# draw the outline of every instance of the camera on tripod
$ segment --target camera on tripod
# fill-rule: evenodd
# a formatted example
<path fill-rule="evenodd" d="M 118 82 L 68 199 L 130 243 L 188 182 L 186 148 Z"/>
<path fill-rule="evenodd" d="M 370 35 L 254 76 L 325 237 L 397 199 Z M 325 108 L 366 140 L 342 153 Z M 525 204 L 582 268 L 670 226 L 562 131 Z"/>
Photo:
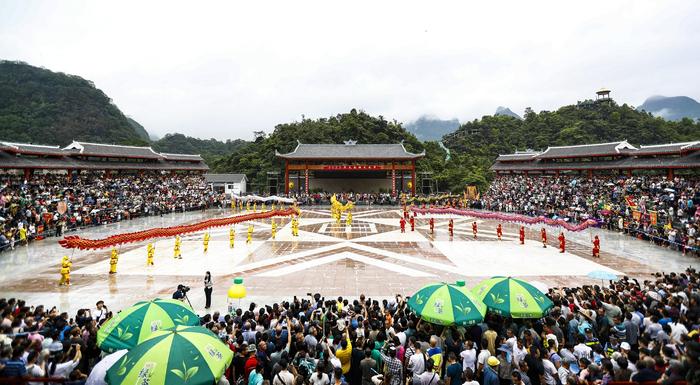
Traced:
<path fill-rule="evenodd" d="M 188 286 L 182 284 L 178 284 L 177 289 L 173 294 L 172 297 L 173 299 L 183 301 L 187 301 L 190 305 L 191 308 L 191 304 L 188 297 L 187 298 L 187 293 L 191 288 Z"/>

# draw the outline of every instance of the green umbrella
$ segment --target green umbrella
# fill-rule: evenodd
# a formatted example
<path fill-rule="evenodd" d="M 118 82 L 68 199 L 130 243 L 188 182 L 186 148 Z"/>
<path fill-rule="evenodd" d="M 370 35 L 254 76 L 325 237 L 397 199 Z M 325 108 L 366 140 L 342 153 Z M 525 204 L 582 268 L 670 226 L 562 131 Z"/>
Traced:
<path fill-rule="evenodd" d="M 423 319 L 431 323 L 442 325 L 471 325 L 482 321 L 486 313 L 487 309 L 483 302 L 477 299 L 464 285 L 464 281 L 459 281 L 455 284 L 438 283 L 426 285 L 409 298 L 408 304 L 411 309 Z"/>
<path fill-rule="evenodd" d="M 101 326 L 97 334 L 97 344 L 102 350 L 110 353 L 122 349 L 131 349 L 150 335 L 155 330 L 165 329 L 180 325 L 194 326 L 199 325 L 199 318 L 190 307 L 178 300 L 164 299 L 156 299 L 149 301 L 143 301 L 121 311 Z"/>
<path fill-rule="evenodd" d="M 210 385 L 216 383 L 230 364 L 233 356 L 232 351 L 209 330 L 200 326 L 178 326 L 169 330 L 159 330 L 154 332 L 145 340 L 131 350 L 114 364 L 107 372 L 105 378 L 107 383 L 111 385 L 131 384 L 168 385 Z"/>
<path fill-rule="evenodd" d="M 538 318 L 543 316 L 553 305 L 552 301 L 536 288 L 530 284 L 522 280 L 508 277 L 492 277 L 481 282 L 475 287 L 472 290 L 476 297 L 483 301 L 492 312 L 506 316 L 510 316 L 514 318 Z"/>

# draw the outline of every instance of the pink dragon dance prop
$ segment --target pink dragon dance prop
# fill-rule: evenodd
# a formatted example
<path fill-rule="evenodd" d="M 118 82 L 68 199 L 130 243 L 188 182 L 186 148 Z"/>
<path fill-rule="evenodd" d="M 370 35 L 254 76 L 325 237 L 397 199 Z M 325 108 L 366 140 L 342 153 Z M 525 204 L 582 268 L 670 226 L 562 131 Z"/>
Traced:
<path fill-rule="evenodd" d="M 559 226 L 565 228 L 566 230 L 576 232 L 584 230 L 590 227 L 595 227 L 599 225 L 597 220 L 589 219 L 576 225 L 571 224 L 561 219 L 552 219 L 541 216 L 537 217 L 533 217 L 516 214 L 510 214 L 482 211 L 468 210 L 464 210 L 452 208 L 427 208 L 411 207 L 410 209 L 416 213 L 421 214 L 448 214 L 473 217 L 481 219 L 490 219 L 508 222 L 524 223 L 530 225 L 539 224 L 541 223 L 552 226 Z"/>
<path fill-rule="evenodd" d="M 94 240 L 81 238 L 78 236 L 67 236 L 58 243 L 65 248 L 77 248 L 82 250 L 89 249 L 100 249 L 107 248 L 122 244 L 142 241 L 154 238 L 168 237 L 172 237 L 177 235 L 201 231 L 210 228 L 227 226 L 238 223 L 259 219 L 263 219 L 275 217 L 285 217 L 299 214 L 299 209 L 294 207 L 281 210 L 249 213 L 230 217 L 211 219 L 187 225 L 183 225 L 163 228 L 156 228 L 135 232 L 118 234 L 110 236 L 106 238 Z"/>

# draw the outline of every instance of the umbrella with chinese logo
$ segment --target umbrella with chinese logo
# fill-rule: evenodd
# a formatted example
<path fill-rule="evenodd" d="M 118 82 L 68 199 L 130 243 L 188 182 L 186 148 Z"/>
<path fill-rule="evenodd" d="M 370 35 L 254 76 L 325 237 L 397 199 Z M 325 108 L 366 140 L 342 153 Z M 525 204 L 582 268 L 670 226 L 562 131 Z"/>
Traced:
<path fill-rule="evenodd" d="M 122 349 L 131 349 L 146 338 L 150 336 L 153 331 L 170 328 L 179 325 L 194 326 L 199 325 L 199 318 L 188 305 L 178 300 L 166 299 L 155 299 L 150 301 L 143 301 L 121 311 L 102 325 L 97 334 L 97 344 L 100 349 L 109 353 Z"/>
<path fill-rule="evenodd" d="M 492 277 L 481 282 L 472 289 L 472 292 L 477 298 L 485 303 L 489 310 L 495 313 L 516 318 L 538 318 L 543 316 L 547 311 L 553 307 L 553 303 L 548 297 L 535 287 L 527 282 L 522 280 L 508 277 Z"/>
<path fill-rule="evenodd" d="M 168 385 L 186 384 L 191 385 L 208 385 L 217 383 L 232 360 L 233 354 L 229 347 L 220 341 L 215 334 L 202 326 L 178 326 L 171 329 L 154 331 L 149 337 L 127 353 L 107 371 L 106 379 L 108 384 L 113 385 L 131 384 Z"/>
<path fill-rule="evenodd" d="M 455 284 L 437 283 L 425 286 L 412 295 L 408 302 L 409 307 L 424 320 L 431 323 L 442 325 L 471 325 L 482 321 L 486 313 L 486 306 L 471 293 L 466 287 L 463 281 L 459 281 Z"/>

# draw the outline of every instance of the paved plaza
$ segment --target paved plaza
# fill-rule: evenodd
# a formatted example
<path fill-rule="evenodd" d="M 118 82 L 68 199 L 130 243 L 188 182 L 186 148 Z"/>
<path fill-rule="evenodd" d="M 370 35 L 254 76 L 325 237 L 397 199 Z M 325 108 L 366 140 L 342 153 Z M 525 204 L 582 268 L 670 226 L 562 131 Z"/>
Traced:
<path fill-rule="evenodd" d="M 498 242 L 495 231 L 497 223 L 489 220 L 476 220 L 479 228 L 478 239 L 473 238 L 471 228 L 474 218 L 454 216 L 455 234 L 451 240 L 447 231 L 449 215 L 435 215 L 435 233 L 430 233 L 427 214 L 416 217 L 416 230 L 401 233 L 399 223 L 401 212 L 398 208 L 355 208 L 351 227 L 336 223 L 327 207 L 302 208 L 298 237 L 292 237 L 289 218 L 277 218 L 278 235 L 272 240 L 270 219 L 253 222 L 253 242 L 246 244 L 247 224 L 237 224 L 235 247 L 229 248 L 229 228 L 212 229 L 208 253 L 203 253 L 202 232 L 183 236 L 182 259 L 173 259 L 174 239 L 155 240 L 155 266 L 146 266 L 146 242 L 121 246 L 117 275 L 108 275 L 110 250 L 76 251 L 62 249 L 54 237 L 0 254 L 0 296 L 13 296 L 25 299 L 32 304 L 54 305 L 71 313 L 81 307 L 90 307 L 99 299 L 104 299 L 112 309 L 119 309 L 138 300 L 157 297 L 170 297 L 178 283 L 192 286 L 189 296 L 195 309 L 202 310 L 204 302 L 202 279 L 206 271 L 211 271 L 214 283 L 213 309 L 225 310 L 227 301 L 226 292 L 234 277 L 242 276 L 249 295 L 240 305 L 245 305 L 251 301 L 266 303 L 318 291 L 327 296 L 357 296 L 362 293 L 378 297 L 389 297 L 398 293 L 408 295 L 428 282 L 465 280 L 470 287 L 482 279 L 496 275 L 519 277 L 551 287 L 598 283 L 585 277 L 592 270 L 603 270 L 644 279 L 655 271 L 679 271 L 697 263 L 694 258 L 616 233 L 593 228 L 579 233 L 567 233 L 567 253 L 559 253 L 556 239 L 559 229 L 547 226 L 550 245 L 545 249 L 539 240 L 541 226 L 528 228 L 526 245 L 520 245 L 517 239 L 519 225 L 503 223 L 504 237 Z M 138 219 L 81 231 L 78 235 L 88 238 L 100 238 L 116 233 L 196 222 L 208 218 L 232 215 L 229 210 L 213 210 L 205 212 L 188 213 Z M 70 288 L 57 286 L 61 255 L 73 256 L 73 266 Z M 600 235 L 602 247 L 601 259 L 591 259 L 591 238 Z"/>

